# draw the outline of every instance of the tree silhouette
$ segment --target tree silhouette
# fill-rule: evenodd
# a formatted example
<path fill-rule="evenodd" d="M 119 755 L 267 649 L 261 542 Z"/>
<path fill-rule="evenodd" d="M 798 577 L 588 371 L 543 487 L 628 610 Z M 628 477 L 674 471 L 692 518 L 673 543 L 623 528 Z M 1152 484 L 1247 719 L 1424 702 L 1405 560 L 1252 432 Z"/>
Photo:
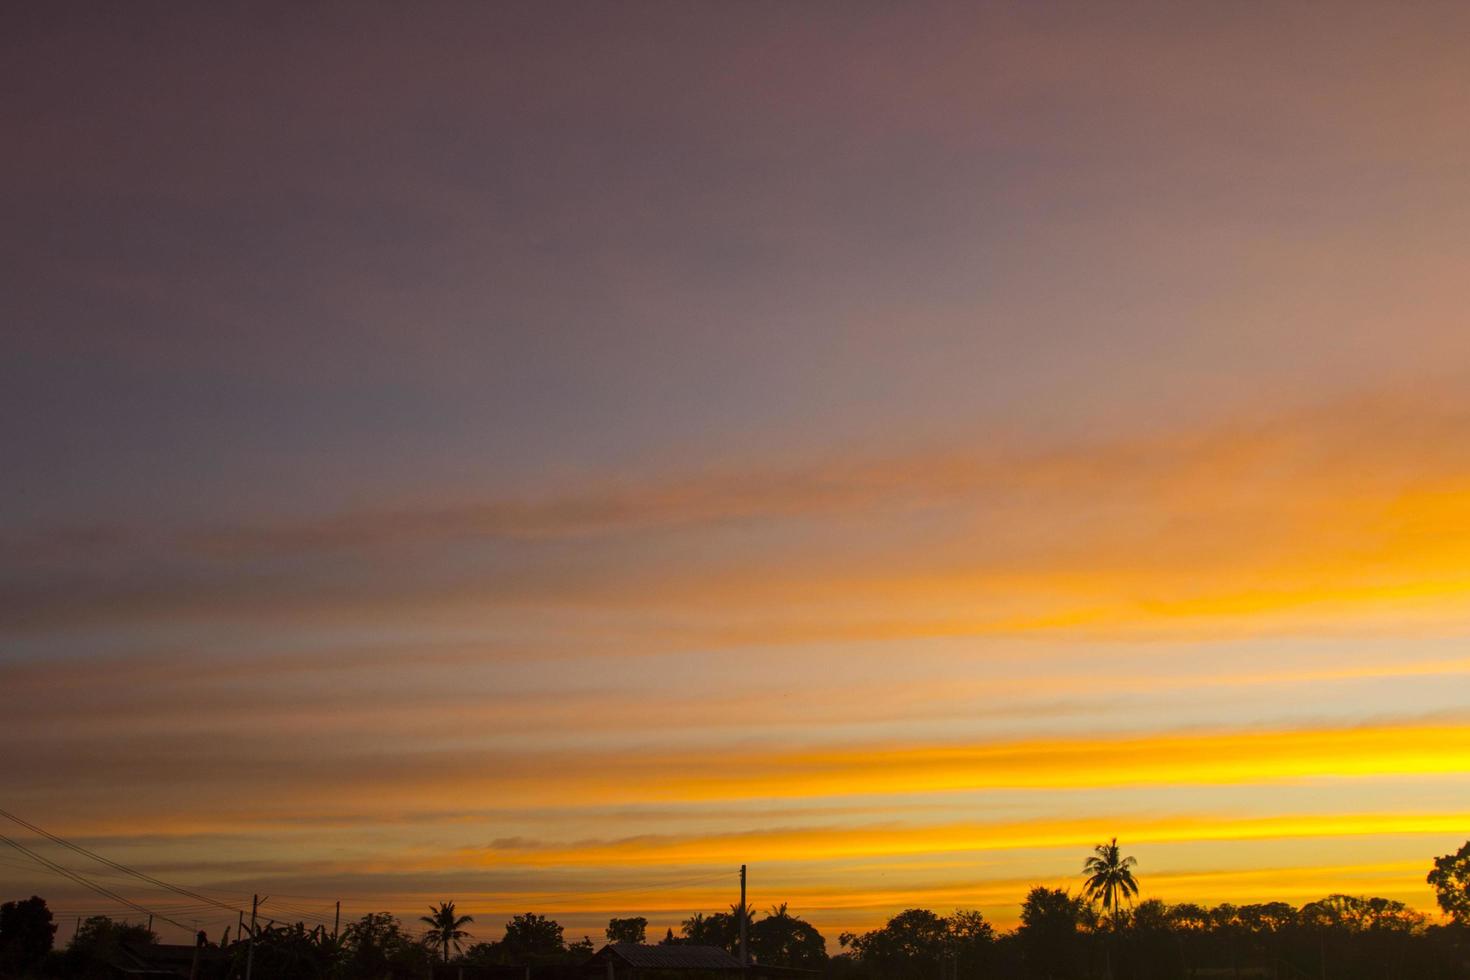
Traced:
<path fill-rule="evenodd" d="M 64 975 L 82 977 L 104 975 L 124 945 L 143 946 L 157 943 L 158 937 L 143 925 L 114 920 L 104 915 L 95 915 L 83 920 L 69 943 L 64 957 L 65 963 Z"/>
<path fill-rule="evenodd" d="M 253 975 L 278 980 L 317 980 L 334 974 L 351 976 L 341 964 L 342 948 L 328 936 L 325 928 L 321 926 L 308 930 L 303 922 L 290 925 L 280 925 L 262 928 L 258 932 L 249 957 L 253 965 Z M 230 967 L 231 975 L 244 970 L 247 953 L 243 946 L 236 946 Z M 433 955 L 424 949 L 417 954 L 425 961 Z M 417 951 L 416 944 L 408 943 L 409 947 Z"/>
<path fill-rule="evenodd" d="M 739 936 L 740 910 L 738 905 L 730 905 L 730 912 L 719 912 L 706 916 L 698 912 L 681 923 L 681 930 L 685 939 L 691 944 L 719 946 L 734 954 L 738 952 Z M 745 915 L 748 935 L 754 931 L 754 914 L 752 909 L 746 908 Z"/>
<path fill-rule="evenodd" d="M 648 920 L 642 916 L 625 918 L 611 918 L 605 931 L 607 941 L 613 943 L 636 943 L 641 944 L 646 941 L 646 931 Z"/>
<path fill-rule="evenodd" d="M 890 918 L 883 928 L 859 935 L 843 934 L 840 938 L 841 945 L 851 948 L 860 961 L 873 967 L 878 976 L 895 980 L 920 980 L 938 975 L 949 946 L 949 920 L 928 909 L 907 909 Z"/>
<path fill-rule="evenodd" d="M 1434 858 L 1434 868 L 1427 877 L 1427 881 L 1435 890 L 1437 902 L 1443 912 L 1450 916 L 1460 925 L 1470 925 L 1470 842 L 1466 842 L 1456 853 Z"/>
<path fill-rule="evenodd" d="M 513 916 L 506 924 L 506 932 L 501 944 L 505 951 L 512 956 L 538 956 L 543 957 L 561 954 L 564 950 L 563 927 L 552 919 L 533 913 Z"/>
<path fill-rule="evenodd" d="M 781 904 L 756 919 L 749 939 L 759 967 L 796 967 L 820 973 L 829 980 L 1097 980 L 1115 975 L 1121 980 L 1179 980 L 1187 976 L 1271 976 L 1341 980 L 1464 980 L 1470 959 L 1470 928 L 1430 923 L 1421 913 L 1398 900 L 1338 893 L 1295 907 L 1284 902 L 1206 907 L 1147 900 L 1107 923 L 1084 896 L 1037 886 L 1026 895 L 1017 929 L 999 935 L 979 912 L 960 909 L 946 917 L 926 909 L 909 909 L 868 933 L 840 937 L 845 952 L 828 958 L 819 933 Z M 434 929 L 421 943 L 388 912 L 372 913 L 346 926 L 339 943 L 323 926 L 265 924 L 250 945 L 238 940 L 201 962 L 201 980 L 240 977 L 252 952 L 255 975 L 266 980 L 425 980 L 446 948 L 441 926 L 461 935 L 468 920 L 443 901 L 422 919 Z M 41 899 L 0 904 L 0 977 L 95 980 L 116 975 L 118 961 L 139 957 L 158 939 L 145 927 L 98 916 L 83 920 L 64 953 L 44 953 L 51 929 Z M 533 967 L 558 975 L 591 957 L 591 940 L 565 944 L 558 923 L 530 912 L 509 921 L 504 942 L 474 944 L 456 959 L 467 972 L 511 976 Z M 732 912 L 692 916 L 684 930 L 695 942 L 733 944 L 740 917 Z M 1115 912 L 1135 892 L 1120 884 L 1107 906 Z M 610 921 L 610 931 L 621 936 L 642 924 L 636 919 Z M 1456 855 L 1448 855 L 1437 867 L 1453 888 Z M 1099 855 L 1104 866 L 1131 867 L 1115 852 Z M 1106 901 L 1099 880 L 1095 898 Z"/>
<path fill-rule="evenodd" d="M 1089 876 L 1084 885 L 1085 893 L 1089 900 L 1100 901 L 1103 908 L 1116 925 L 1118 913 L 1124 901 L 1131 903 L 1132 897 L 1138 895 L 1138 884 L 1131 870 L 1137 863 L 1135 857 L 1122 857 L 1116 837 L 1108 843 L 1096 845 L 1092 856 L 1087 859 L 1082 872 Z"/>
<path fill-rule="evenodd" d="M 399 920 L 388 911 L 366 914 L 343 930 L 341 949 L 344 970 L 348 976 L 356 978 L 380 978 L 386 976 L 421 976 L 427 972 L 425 965 L 432 959 L 432 952 L 405 933 Z"/>
<path fill-rule="evenodd" d="M 992 926 L 978 910 L 957 909 L 948 919 L 947 952 L 953 962 L 953 976 L 981 976 L 989 973 L 989 965 L 994 954 L 995 934 Z"/>
<path fill-rule="evenodd" d="M 420 921 L 431 927 L 426 931 L 425 939 L 442 948 L 444 961 L 449 962 L 451 944 L 457 953 L 461 948 L 461 941 L 470 935 L 462 927 L 473 922 L 473 917 L 468 915 L 457 916 L 454 902 L 442 902 L 437 906 L 431 907 L 430 914 L 420 917 Z"/>
<path fill-rule="evenodd" d="M 809 923 L 789 912 L 787 904 L 783 903 L 772 907 L 767 916 L 754 923 L 749 935 L 752 952 L 757 962 L 763 965 L 819 969 L 826 959 L 825 942 L 819 931 Z"/>
<path fill-rule="evenodd" d="M 1015 935 L 1029 976 L 1051 980 L 1080 976 L 1079 964 L 1082 954 L 1079 939 L 1079 928 L 1087 911 L 1085 901 L 1060 889 L 1052 889 L 1037 886 L 1028 893 L 1022 905 L 1020 926 Z"/>
<path fill-rule="evenodd" d="M 0 972 L 7 967 L 18 973 L 22 973 L 39 964 L 52 949 L 56 930 L 51 912 L 43 898 L 33 896 L 27 900 L 7 902 L 0 906 Z"/>

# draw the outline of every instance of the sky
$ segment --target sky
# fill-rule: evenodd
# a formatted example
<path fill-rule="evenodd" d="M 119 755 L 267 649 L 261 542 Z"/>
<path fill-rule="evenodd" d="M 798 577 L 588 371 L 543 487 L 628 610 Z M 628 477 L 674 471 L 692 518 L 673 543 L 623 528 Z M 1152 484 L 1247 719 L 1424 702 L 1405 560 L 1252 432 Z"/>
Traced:
<path fill-rule="evenodd" d="M 442 898 L 475 915 L 477 940 L 529 909 L 595 938 L 611 915 L 646 915 L 657 931 L 738 901 L 736 867 L 749 864 L 753 906 L 786 902 L 833 939 L 909 907 L 976 908 L 1008 927 L 1031 885 L 1077 888 L 1090 847 L 1114 835 L 1137 860 L 1143 897 L 1214 904 L 1371 893 L 1433 909 L 1424 874 L 1470 832 L 1470 88 L 1470 9 L 1462 4 L 445 3 L 12 5 L 0 13 L 0 249 L 0 806 L 121 862 L 238 905 L 258 891 L 277 920 L 392 910 L 412 920 Z M 1 831 L 213 936 L 235 918 L 125 880 L 14 828 Z M 62 918 L 120 909 L 10 854 L 0 854 L 1 898 L 47 895 Z"/>

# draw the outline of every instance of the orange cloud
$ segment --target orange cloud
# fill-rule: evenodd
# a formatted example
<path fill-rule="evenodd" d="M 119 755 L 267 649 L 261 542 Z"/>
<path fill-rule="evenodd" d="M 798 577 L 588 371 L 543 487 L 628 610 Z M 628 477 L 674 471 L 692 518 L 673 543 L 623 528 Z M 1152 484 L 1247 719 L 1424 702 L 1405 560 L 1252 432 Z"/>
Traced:
<path fill-rule="evenodd" d="M 309 522 L 201 530 L 166 540 L 121 531 L 100 540 L 85 572 L 69 573 L 64 587 L 36 574 L 0 592 L 0 623 L 32 629 L 60 623 L 259 618 L 380 625 L 406 617 L 468 627 L 507 609 L 530 621 L 552 609 L 625 625 L 630 612 L 653 619 L 636 634 L 702 643 L 1072 631 L 1134 633 L 1301 627 L 1393 615 L 1393 621 L 1460 621 L 1470 584 L 1470 467 L 1459 450 L 1470 437 L 1470 421 L 1459 411 L 1421 395 L 1345 402 L 1271 421 L 1044 451 L 949 448 L 886 458 L 837 458 L 644 481 L 594 481 L 577 493 L 331 515 Z M 380 560 L 342 565 L 342 552 Z"/>

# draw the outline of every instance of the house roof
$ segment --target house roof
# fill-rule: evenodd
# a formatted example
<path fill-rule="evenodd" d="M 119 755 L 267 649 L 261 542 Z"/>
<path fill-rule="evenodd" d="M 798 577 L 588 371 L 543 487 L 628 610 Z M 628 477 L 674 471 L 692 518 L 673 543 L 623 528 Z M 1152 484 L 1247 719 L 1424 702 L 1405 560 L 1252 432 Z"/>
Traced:
<path fill-rule="evenodd" d="M 680 944 L 648 945 L 633 943 L 614 943 L 604 946 L 593 958 L 594 963 L 614 958 L 635 969 L 666 970 L 742 970 L 741 962 L 721 947 Z"/>

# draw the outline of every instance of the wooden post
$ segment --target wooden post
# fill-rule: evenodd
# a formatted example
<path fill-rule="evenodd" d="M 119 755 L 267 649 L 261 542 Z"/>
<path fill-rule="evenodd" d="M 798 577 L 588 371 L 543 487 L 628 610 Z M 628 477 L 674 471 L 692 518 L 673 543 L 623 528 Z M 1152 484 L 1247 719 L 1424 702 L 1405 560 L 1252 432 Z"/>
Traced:
<path fill-rule="evenodd" d="M 247 949 L 247 958 L 245 980 L 251 980 L 253 968 L 253 948 L 255 944 L 256 922 L 259 903 L 259 897 L 256 893 L 252 898 L 252 913 L 250 927 L 250 937 Z"/>
<path fill-rule="evenodd" d="M 742 864 L 740 868 L 739 938 L 740 961 L 742 968 L 748 968 L 749 962 L 747 940 L 747 901 L 746 894 L 747 872 L 746 865 Z"/>

